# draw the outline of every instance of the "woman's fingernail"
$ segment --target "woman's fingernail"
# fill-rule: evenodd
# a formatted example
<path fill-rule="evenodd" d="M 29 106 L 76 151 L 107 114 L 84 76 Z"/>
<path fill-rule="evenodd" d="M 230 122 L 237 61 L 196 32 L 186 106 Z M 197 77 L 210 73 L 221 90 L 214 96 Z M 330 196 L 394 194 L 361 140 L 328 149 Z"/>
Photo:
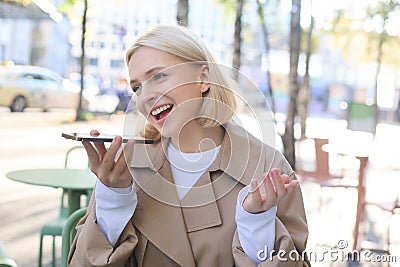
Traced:
<path fill-rule="evenodd" d="M 116 135 L 113 139 L 113 142 L 118 145 L 119 145 L 121 141 L 119 137 L 117 136 Z"/>

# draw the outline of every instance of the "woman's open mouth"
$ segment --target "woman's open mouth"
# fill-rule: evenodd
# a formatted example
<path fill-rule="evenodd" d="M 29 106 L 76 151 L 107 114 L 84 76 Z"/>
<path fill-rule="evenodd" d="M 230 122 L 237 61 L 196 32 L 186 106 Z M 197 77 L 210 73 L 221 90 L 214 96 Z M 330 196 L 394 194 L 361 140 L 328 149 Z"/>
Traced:
<path fill-rule="evenodd" d="M 164 104 L 156 107 L 150 112 L 151 114 L 155 119 L 157 123 L 162 123 L 171 111 L 173 107 L 173 105 L 171 104 Z"/>

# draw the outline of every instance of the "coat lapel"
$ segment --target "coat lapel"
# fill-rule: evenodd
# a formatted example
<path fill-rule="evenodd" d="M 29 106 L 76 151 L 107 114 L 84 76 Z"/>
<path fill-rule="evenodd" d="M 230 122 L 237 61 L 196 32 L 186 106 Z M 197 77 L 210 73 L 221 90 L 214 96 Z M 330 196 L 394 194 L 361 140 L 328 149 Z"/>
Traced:
<path fill-rule="evenodd" d="M 260 145 L 261 141 L 249 133 L 243 128 L 232 123 L 228 123 L 225 127 L 225 134 L 220 152 L 214 162 L 210 167 L 210 171 L 223 171 L 223 172 L 244 185 L 248 185 L 253 178 L 258 179 L 259 181 L 263 179 L 263 171 L 265 167 L 265 152 L 263 149 L 264 145 Z M 217 179 L 214 183 L 215 187 L 220 188 L 224 188 L 225 179 Z M 216 194 L 216 198 L 220 198 L 221 194 L 225 194 L 226 189 L 221 192 Z M 271 165 L 274 155 L 269 155 L 271 158 Z M 232 189 L 232 185 L 231 187 L 227 189 Z"/>
<path fill-rule="evenodd" d="M 222 222 L 211 180 L 209 171 L 206 171 L 184 197 L 181 202 L 182 207 L 182 211 L 188 233 L 199 230 L 220 225 Z"/>
<path fill-rule="evenodd" d="M 193 256 L 190 243 L 186 232 L 186 228 L 181 209 L 178 205 L 170 205 L 173 203 L 179 203 L 175 188 L 172 186 L 168 186 L 168 183 L 160 182 L 166 175 L 166 168 L 162 167 L 158 173 L 150 170 L 137 170 L 134 175 L 143 175 L 149 178 L 149 172 L 153 172 L 153 176 L 149 180 L 145 187 L 137 192 L 138 202 L 139 207 L 135 212 L 133 218 L 133 222 L 136 228 L 155 246 L 174 261 L 181 266 L 195 266 L 195 262 Z"/>

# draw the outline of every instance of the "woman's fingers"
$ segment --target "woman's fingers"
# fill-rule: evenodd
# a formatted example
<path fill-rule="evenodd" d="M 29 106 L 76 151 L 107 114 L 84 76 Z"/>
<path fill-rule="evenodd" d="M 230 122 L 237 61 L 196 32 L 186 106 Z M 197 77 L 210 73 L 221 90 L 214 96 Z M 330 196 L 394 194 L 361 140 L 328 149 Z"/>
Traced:
<path fill-rule="evenodd" d="M 257 213 L 269 210 L 269 209 L 278 204 L 281 199 L 289 192 L 291 191 L 299 185 L 299 181 L 295 180 L 291 181 L 290 180 L 289 176 L 285 174 L 281 175 L 278 169 L 275 168 L 264 174 L 264 178 L 259 186 L 257 180 L 253 179 L 250 184 L 250 191 L 245 200 L 243 204 L 244 208 L 249 212 L 253 213 Z"/>
<path fill-rule="evenodd" d="M 116 163 L 115 164 L 114 169 L 117 174 L 120 173 L 122 173 L 125 169 L 129 169 L 129 166 L 132 160 L 133 154 L 133 148 L 135 143 L 133 139 L 128 141 L 123 150 Z"/>
<path fill-rule="evenodd" d="M 103 142 L 93 142 L 94 145 L 88 142 L 82 142 L 87 152 L 91 165 L 91 169 L 96 175 L 106 186 L 115 187 L 128 187 L 132 182 L 132 178 L 129 169 L 130 162 L 132 161 L 133 155 L 134 140 L 130 140 L 125 146 L 122 154 L 118 154 L 122 149 L 122 136 L 115 136 L 113 141 L 107 151 Z M 98 130 L 93 130 L 89 133 L 93 136 L 99 135 Z M 117 154 L 120 155 L 116 161 Z"/>
<path fill-rule="evenodd" d="M 112 171 L 115 179 L 113 182 L 114 183 L 114 187 L 120 187 L 125 188 L 131 185 L 133 181 L 132 182 L 132 177 L 129 169 L 131 158 L 132 160 L 134 142 L 135 141 L 131 140 L 125 145 L 123 152 L 119 157 Z"/>
<path fill-rule="evenodd" d="M 261 182 L 258 186 L 258 191 L 259 189 L 260 195 L 262 200 L 265 200 L 266 196 L 266 192 L 265 188 L 266 184 L 266 180 L 268 177 L 267 173 L 266 175 L 265 173 Z"/>
<path fill-rule="evenodd" d="M 105 155 L 107 151 L 103 142 L 93 142 L 94 146 L 95 146 L 97 151 L 98 151 L 99 159 L 102 160 L 103 160 Z"/>
<path fill-rule="evenodd" d="M 103 160 L 104 156 L 107 151 L 107 149 L 105 147 L 104 142 L 93 142 L 93 143 L 96 148 L 98 152 L 100 161 Z M 91 136 L 96 136 L 100 135 L 100 132 L 96 130 L 91 130 L 90 133 Z"/>
<path fill-rule="evenodd" d="M 299 182 L 298 180 L 294 180 L 290 182 L 291 183 L 285 184 L 285 185 L 287 192 L 289 192 L 298 187 L 299 186 Z"/>
<path fill-rule="evenodd" d="M 265 184 L 266 198 L 266 202 L 268 202 L 275 203 L 276 199 L 276 192 L 273 184 L 271 178 L 270 174 L 266 175 Z"/>
<path fill-rule="evenodd" d="M 100 161 L 99 156 L 97 152 L 94 148 L 91 143 L 83 141 L 82 143 L 87 153 L 91 168 L 91 170 L 95 172 L 99 166 L 100 165 Z"/>
<path fill-rule="evenodd" d="M 110 146 L 107 152 L 104 156 L 103 160 L 103 164 L 102 164 L 105 169 L 110 170 L 114 166 L 115 162 L 115 157 L 122 143 L 122 137 L 120 136 L 115 136 L 113 141 Z"/>
<path fill-rule="evenodd" d="M 283 174 L 282 176 L 281 174 L 281 178 L 284 184 L 288 184 L 290 181 L 290 179 L 288 175 L 287 174 Z"/>
<path fill-rule="evenodd" d="M 276 195 L 279 201 L 284 196 L 285 196 L 287 192 L 280 174 L 278 170 L 274 168 L 270 171 L 270 175 L 276 191 Z"/>
<path fill-rule="evenodd" d="M 90 131 L 90 135 L 92 136 L 96 136 L 100 135 L 100 132 L 97 130 L 94 129 Z"/>

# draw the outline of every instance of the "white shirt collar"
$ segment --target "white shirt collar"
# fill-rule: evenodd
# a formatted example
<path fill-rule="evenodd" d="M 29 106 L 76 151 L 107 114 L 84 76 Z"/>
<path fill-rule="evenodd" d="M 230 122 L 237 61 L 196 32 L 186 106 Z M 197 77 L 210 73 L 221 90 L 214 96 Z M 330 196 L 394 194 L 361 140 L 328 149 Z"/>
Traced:
<path fill-rule="evenodd" d="M 203 172 L 211 166 L 218 154 L 221 147 L 222 146 L 218 146 L 210 150 L 200 152 L 196 153 L 186 153 L 182 152 L 173 146 L 171 142 L 168 145 L 168 149 L 167 156 L 168 154 L 168 159 L 172 167 L 179 169 L 180 171 L 192 173 L 193 172 L 197 173 L 198 172 Z"/>

